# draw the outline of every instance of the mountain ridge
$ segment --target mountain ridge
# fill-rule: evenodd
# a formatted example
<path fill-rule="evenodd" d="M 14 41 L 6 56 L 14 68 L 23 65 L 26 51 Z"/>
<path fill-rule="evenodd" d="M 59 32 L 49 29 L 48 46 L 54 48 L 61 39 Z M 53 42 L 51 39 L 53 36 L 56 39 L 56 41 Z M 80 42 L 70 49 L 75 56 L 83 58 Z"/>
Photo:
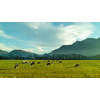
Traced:
<path fill-rule="evenodd" d="M 63 45 L 57 49 L 56 49 L 49 53 L 45 53 L 41 55 L 27 51 L 21 50 L 17 50 L 17 49 L 10 52 L 5 51 L 1 50 L 0 51 L 0 55 L 7 56 L 12 56 L 10 55 L 17 56 L 21 56 L 25 57 L 32 56 L 33 57 L 37 55 L 38 56 L 42 56 L 46 55 L 44 56 L 51 55 L 52 56 L 54 54 L 79 54 L 87 56 L 94 56 L 100 54 L 100 38 L 94 39 L 96 38 L 88 38 L 86 39 L 81 41 L 77 41 L 75 42 L 71 45 Z"/>
<path fill-rule="evenodd" d="M 7 54 L 2 53 L 0 49 L 0 55 L 5 56 L 11 56 L 14 57 L 12 56 L 16 57 L 14 56 L 26 57 L 30 56 L 33 57 L 37 55 L 36 53 L 32 53 L 27 51 L 22 50 L 18 50 L 17 49 L 13 50 L 10 52 L 5 53 Z M 2 49 L 2 51 L 3 51 L 3 50 Z M 6 52 L 6 51 L 5 50 L 5 52 Z"/>
<path fill-rule="evenodd" d="M 8 53 L 7 51 L 1 50 L 0 51 L 0 55 L 4 55 Z"/>
<path fill-rule="evenodd" d="M 94 56 L 100 54 L 100 38 L 94 39 L 96 38 L 88 38 L 82 41 L 78 41 L 74 42 L 72 45 L 64 45 L 57 49 L 51 52 L 50 55 L 57 54 L 80 54 L 88 56 Z"/>

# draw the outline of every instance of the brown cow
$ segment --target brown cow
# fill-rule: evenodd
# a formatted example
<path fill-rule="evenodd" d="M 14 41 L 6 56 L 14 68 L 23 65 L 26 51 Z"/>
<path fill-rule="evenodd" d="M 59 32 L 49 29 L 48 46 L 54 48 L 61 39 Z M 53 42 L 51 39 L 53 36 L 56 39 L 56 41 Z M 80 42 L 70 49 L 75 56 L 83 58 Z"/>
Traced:
<path fill-rule="evenodd" d="M 59 63 L 62 63 L 62 61 L 59 61 Z"/>
<path fill-rule="evenodd" d="M 51 63 L 54 64 L 54 61 Z"/>
<path fill-rule="evenodd" d="M 36 64 L 34 63 L 36 62 L 33 62 L 32 61 L 31 66 Z"/>
<path fill-rule="evenodd" d="M 36 63 L 38 64 L 42 63 L 40 62 Z"/>
<path fill-rule="evenodd" d="M 80 64 L 76 64 L 75 67 L 79 67 L 78 66 L 80 67 Z"/>
<path fill-rule="evenodd" d="M 47 63 L 47 65 L 51 65 L 51 63 Z"/>
<path fill-rule="evenodd" d="M 19 68 L 19 64 L 16 64 L 14 68 L 16 69 Z"/>

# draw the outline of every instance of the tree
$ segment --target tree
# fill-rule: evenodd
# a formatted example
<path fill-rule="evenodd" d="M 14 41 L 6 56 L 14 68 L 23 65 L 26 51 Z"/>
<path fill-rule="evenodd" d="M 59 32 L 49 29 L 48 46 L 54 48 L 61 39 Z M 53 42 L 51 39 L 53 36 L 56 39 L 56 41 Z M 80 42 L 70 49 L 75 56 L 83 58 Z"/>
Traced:
<path fill-rule="evenodd" d="M 9 54 L 10 59 L 11 58 L 14 58 L 14 55 L 13 54 Z"/>
<path fill-rule="evenodd" d="M 17 59 L 21 58 L 18 56 L 13 57 L 16 59 Z"/>

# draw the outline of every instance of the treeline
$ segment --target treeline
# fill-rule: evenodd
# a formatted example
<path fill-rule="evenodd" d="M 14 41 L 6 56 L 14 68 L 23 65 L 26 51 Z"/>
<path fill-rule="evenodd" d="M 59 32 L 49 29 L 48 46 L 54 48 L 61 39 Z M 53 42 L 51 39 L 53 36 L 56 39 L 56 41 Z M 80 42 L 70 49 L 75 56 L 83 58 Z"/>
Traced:
<path fill-rule="evenodd" d="M 9 59 L 13 60 L 13 59 L 17 60 L 24 59 L 30 59 L 30 60 L 34 59 L 39 60 L 37 59 L 42 60 L 46 59 L 55 60 L 100 60 L 100 55 L 92 56 L 86 56 L 79 54 L 65 54 L 67 55 L 54 54 L 51 56 L 48 54 L 44 55 L 35 55 L 33 58 L 30 54 L 28 57 L 14 56 L 0 56 L 0 59 L 4 60 L 2 59 L 8 60 L 6 59 L 10 60 Z"/>
<path fill-rule="evenodd" d="M 57 60 L 100 60 L 100 55 L 92 56 L 86 56 L 79 54 L 68 54 L 64 55 L 58 54 L 53 54 L 52 56 L 48 55 L 40 57 L 35 57 L 35 59 L 42 59 L 40 60 L 44 59 Z"/>
<path fill-rule="evenodd" d="M 12 60 L 17 59 L 15 60 L 20 59 L 31 59 L 28 57 L 22 57 L 18 56 L 12 57 L 4 56 L 0 56 L 0 59 L 4 59 L 7 60 L 11 59 Z"/>
<path fill-rule="evenodd" d="M 92 56 L 86 56 L 79 54 L 71 54 L 63 55 L 56 54 L 52 55 L 52 58 L 55 59 L 68 60 L 100 60 L 100 55 Z"/>

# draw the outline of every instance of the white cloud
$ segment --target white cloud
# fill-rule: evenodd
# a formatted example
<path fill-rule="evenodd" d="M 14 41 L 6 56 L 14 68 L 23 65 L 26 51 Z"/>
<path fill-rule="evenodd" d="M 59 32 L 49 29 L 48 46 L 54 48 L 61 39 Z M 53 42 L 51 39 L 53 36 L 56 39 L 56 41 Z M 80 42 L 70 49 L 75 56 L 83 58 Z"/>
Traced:
<path fill-rule="evenodd" d="M 64 25 L 66 24 L 62 24 L 57 26 L 57 25 L 55 26 L 51 23 L 42 22 L 38 23 L 38 22 L 33 23 L 29 23 L 25 22 L 27 23 L 23 23 L 23 28 L 20 30 L 18 30 L 18 34 L 21 33 L 21 36 L 17 39 L 15 40 L 18 41 L 20 48 L 18 48 L 18 49 L 22 49 L 26 51 L 34 52 L 39 53 L 44 53 L 51 52 L 53 50 L 58 48 L 63 45 L 68 45 L 73 43 L 77 40 L 81 40 L 85 39 L 91 35 L 94 31 L 94 25 L 91 23 L 75 23 L 71 25 L 67 26 Z M 12 46 L 9 41 L 9 46 L 5 45 L 4 46 L 4 47 L 2 45 L 2 48 L 5 48 L 4 50 L 11 50 L 16 48 L 17 49 L 17 47 Z M 0 32 L 0 36 L 4 36 L 2 37 L 13 39 L 14 37 L 9 36 L 5 34 L 1 29 Z"/>
<path fill-rule="evenodd" d="M 94 28 L 93 24 L 89 23 L 90 22 L 84 23 L 74 23 L 73 25 L 65 26 L 62 24 L 58 26 L 55 26 L 50 23 L 42 22 L 38 23 L 27 23 L 28 27 L 30 27 L 32 28 L 32 30 L 29 32 L 31 33 L 25 34 L 32 39 L 34 39 L 39 41 L 43 44 L 37 46 L 42 47 L 55 47 L 55 48 L 60 46 L 62 45 L 66 45 L 71 44 L 77 40 L 77 39 L 80 40 L 86 39 L 86 38 L 93 33 L 94 29 Z M 38 30 L 34 30 L 35 28 L 33 27 L 33 28 L 31 27 L 33 25 L 34 26 L 37 26 L 38 28 Z M 39 34 L 36 34 L 37 33 Z"/>
<path fill-rule="evenodd" d="M 0 43 L 0 46 L 1 50 L 10 51 L 15 50 L 13 49 L 18 49 L 18 47 L 11 45 L 7 45 L 3 43 Z"/>
<path fill-rule="evenodd" d="M 61 42 L 66 45 L 71 44 L 77 40 L 77 39 L 80 40 L 86 39 L 86 38 L 90 36 L 88 35 L 91 35 L 93 33 L 94 27 L 91 23 L 82 23 L 79 25 L 75 24 L 77 25 L 72 25 L 64 27 L 64 26 L 60 28 L 61 32 L 59 32 L 57 36 L 58 36 L 58 40 L 59 38 Z"/>
<path fill-rule="evenodd" d="M 10 41 L 9 44 L 11 45 Z"/>
<path fill-rule="evenodd" d="M 21 49 L 25 51 L 32 52 L 33 54 L 33 49 L 29 48 L 30 49 Z"/>
<path fill-rule="evenodd" d="M 25 23 L 30 27 L 36 29 L 38 29 L 39 25 L 38 27 L 39 23 L 35 22 L 33 23 Z"/>
<path fill-rule="evenodd" d="M 0 30 L 0 36 L 11 39 L 14 39 L 14 37 L 10 36 L 5 34 L 4 31 Z"/>
<path fill-rule="evenodd" d="M 37 47 L 40 52 L 43 52 L 48 50 L 44 50 L 40 47 Z"/>

